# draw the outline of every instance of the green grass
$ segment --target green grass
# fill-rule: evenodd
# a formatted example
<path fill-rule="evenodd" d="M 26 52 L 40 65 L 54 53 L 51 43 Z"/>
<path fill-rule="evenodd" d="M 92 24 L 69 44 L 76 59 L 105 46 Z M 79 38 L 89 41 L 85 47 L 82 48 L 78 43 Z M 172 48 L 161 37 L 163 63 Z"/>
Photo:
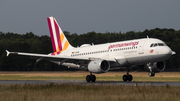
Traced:
<path fill-rule="evenodd" d="M 0 101 L 180 101 L 180 87 L 173 87 L 167 86 L 169 85 L 163 87 L 145 86 L 123 86 L 103 85 L 87 85 L 67 84 L 57 84 L 51 83 L 49 84 L 24 84 L 4 85 L 0 85 Z"/>
<path fill-rule="evenodd" d="M 156 82 L 160 81 L 164 81 L 169 82 L 167 81 L 171 82 L 171 81 L 175 82 L 179 82 L 180 81 L 180 77 L 134 77 L 134 79 L 132 80 L 137 81 L 158 81 Z"/>
<path fill-rule="evenodd" d="M 13 76 L 7 75 L 9 76 L 0 76 L 0 80 L 80 80 L 84 78 L 85 77 L 66 77 L 60 76 L 62 77 L 53 77 L 39 76 L 33 76 L 29 77 L 17 75 Z"/>
<path fill-rule="evenodd" d="M 162 87 L 146 86 L 126 86 L 122 85 L 118 86 L 110 85 L 95 85 L 75 84 L 71 83 L 61 84 L 50 83 L 48 84 L 4 84 L 6 85 L 0 84 L 0 101 L 180 101 L 180 87 L 172 87 L 168 85 Z M 0 73 L 3 75 L 0 75 L 0 80 L 84 80 L 85 82 L 85 76 L 78 75 L 76 78 L 74 74 L 73 74 L 65 76 L 52 75 L 48 76 L 47 75 L 43 76 L 43 74 L 38 76 L 36 76 L 37 72 L 35 75 L 29 74 L 31 75 L 25 75 L 29 73 L 25 73 L 23 74 L 17 73 Z M 136 76 L 133 76 L 133 81 L 155 81 L 153 82 L 163 81 L 167 82 L 168 81 L 173 81 L 178 82 L 180 81 L 180 77 L 176 76 L 177 77 L 160 77 L 162 76 L 155 77 L 151 77 L 138 75 L 134 75 Z M 122 81 L 122 76 L 112 74 L 111 76 L 97 76 L 97 81 Z"/>
<path fill-rule="evenodd" d="M 1 80 L 85 80 L 85 76 L 78 77 L 64 76 L 56 77 L 58 76 L 54 77 L 38 76 L 31 76 L 15 75 L 10 75 L 2 76 L 1 74 L 0 79 Z M 163 81 L 161 82 L 166 81 L 166 82 L 170 81 L 169 82 L 171 81 L 178 82 L 180 81 L 180 77 L 138 77 L 134 76 L 133 79 L 133 81 Z M 96 78 L 98 79 L 96 80 L 101 81 L 122 81 L 122 76 L 103 76 L 101 77 L 101 76 Z"/>

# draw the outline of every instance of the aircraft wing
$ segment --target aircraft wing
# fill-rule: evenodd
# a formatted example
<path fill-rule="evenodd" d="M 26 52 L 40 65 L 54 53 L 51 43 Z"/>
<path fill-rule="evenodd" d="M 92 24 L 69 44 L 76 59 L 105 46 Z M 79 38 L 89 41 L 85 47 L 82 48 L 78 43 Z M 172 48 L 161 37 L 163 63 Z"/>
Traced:
<path fill-rule="evenodd" d="M 57 61 L 61 62 L 59 63 L 64 62 L 68 62 L 76 60 L 89 61 L 94 60 L 101 59 L 109 61 L 116 62 L 116 60 L 112 58 L 113 59 L 109 59 L 105 58 L 107 59 L 100 58 L 86 57 L 76 57 L 66 56 L 52 55 L 41 54 L 29 53 L 15 52 L 10 52 L 7 50 L 6 49 L 7 55 L 8 57 L 10 54 L 19 55 L 29 56 L 34 59 L 36 59 L 36 62 L 38 62 L 42 60 Z"/>

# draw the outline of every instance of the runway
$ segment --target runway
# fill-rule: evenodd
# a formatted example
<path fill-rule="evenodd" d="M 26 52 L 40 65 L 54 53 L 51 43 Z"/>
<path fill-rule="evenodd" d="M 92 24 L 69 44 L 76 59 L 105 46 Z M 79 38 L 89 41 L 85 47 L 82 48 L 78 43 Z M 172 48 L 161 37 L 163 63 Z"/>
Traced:
<path fill-rule="evenodd" d="M 157 86 L 155 87 L 162 86 L 180 86 L 180 82 L 138 82 L 140 81 L 136 82 L 136 81 L 131 82 L 115 81 L 98 81 L 91 83 L 93 82 L 87 82 L 84 80 L 0 80 L 0 84 L 48 84 L 50 83 L 63 84 L 65 83 L 70 84 L 91 85 L 109 85 L 124 86 Z"/>

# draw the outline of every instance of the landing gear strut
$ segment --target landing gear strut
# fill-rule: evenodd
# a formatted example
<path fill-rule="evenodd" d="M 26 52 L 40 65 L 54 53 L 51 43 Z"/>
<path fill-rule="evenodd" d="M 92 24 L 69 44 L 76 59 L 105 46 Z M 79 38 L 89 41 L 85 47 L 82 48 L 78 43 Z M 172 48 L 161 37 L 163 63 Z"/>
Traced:
<path fill-rule="evenodd" d="M 153 72 L 153 70 L 152 63 L 149 63 L 149 68 L 150 72 L 149 73 L 149 77 L 154 77 L 155 76 L 155 72 Z"/>
<path fill-rule="evenodd" d="M 128 81 L 131 82 L 133 78 L 133 76 L 129 74 L 129 68 L 127 68 L 127 75 L 123 75 L 123 81 L 126 82 Z"/>
<path fill-rule="evenodd" d="M 92 82 L 90 81 L 95 82 L 96 80 L 96 76 L 94 74 L 93 76 L 91 72 L 89 76 L 88 74 L 86 77 L 86 81 L 88 82 Z"/>

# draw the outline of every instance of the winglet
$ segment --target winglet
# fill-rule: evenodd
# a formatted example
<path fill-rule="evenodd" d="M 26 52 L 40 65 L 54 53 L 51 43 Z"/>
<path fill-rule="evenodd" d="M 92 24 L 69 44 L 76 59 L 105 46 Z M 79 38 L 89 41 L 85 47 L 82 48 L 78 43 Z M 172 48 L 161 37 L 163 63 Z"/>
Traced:
<path fill-rule="evenodd" d="M 7 55 L 8 57 L 10 53 L 8 50 L 7 51 L 6 49 Z"/>

